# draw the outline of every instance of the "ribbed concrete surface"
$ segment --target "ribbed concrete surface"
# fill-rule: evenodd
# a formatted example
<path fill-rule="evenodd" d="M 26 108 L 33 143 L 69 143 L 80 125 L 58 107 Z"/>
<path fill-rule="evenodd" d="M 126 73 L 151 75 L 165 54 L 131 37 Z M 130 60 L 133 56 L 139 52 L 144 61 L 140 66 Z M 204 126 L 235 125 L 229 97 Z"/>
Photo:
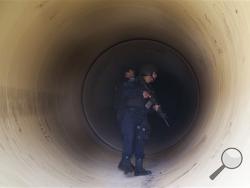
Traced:
<path fill-rule="evenodd" d="M 248 176 L 250 143 L 249 137 L 250 91 L 250 68 L 249 64 L 250 58 L 249 50 L 250 36 L 250 2 L 246 1 L 225 2 L 219 1 L 167 1 L 163 0 L 151 1 L 138 1 L 86 0 L 82 1 L 0 1 L 0 83 L 1 87 L 0 98 L 1 127 L 0 136 L 0 186 L 4 187 L 8 186 L 21 187 L 31 186 L 70 187 L 176 187 L 213 186 L 243 186 L 248 187 L 250 183 Z M 102 50 L 119 41 L 138 37 L 149 38 L 165 42 L 179 50 L 191 63 L 199 79 L 201 86 L 201 107 L 196 124 L 191 133 L 184 138 L 182 142 L 171 149 L 156 155 L 148 157 L 146 165 L 153 170 L 153 177 L 126 178 L 115 168 L 120 154 L 102 145 L 89 130 L 82 112 L 81 99 L 81 84 L 87 70 L 93 60 Z M 208 177 L 220 164 L 220 155 L 224 149 L 231 146 L 239 148 L 244 156 L 243 164 L 238 170 L 226 170 L 213 182 Z"/>

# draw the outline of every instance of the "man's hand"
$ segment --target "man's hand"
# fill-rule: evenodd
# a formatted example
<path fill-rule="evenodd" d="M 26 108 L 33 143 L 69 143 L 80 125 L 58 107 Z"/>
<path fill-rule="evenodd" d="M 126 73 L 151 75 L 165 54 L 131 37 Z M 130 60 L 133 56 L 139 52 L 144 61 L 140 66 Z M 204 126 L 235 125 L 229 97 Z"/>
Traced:
<path fill-rule="evenodd" d="M 149 92 L 145 91 L 143 91 L 143 98 L 146 99 L 151 98 L 151 94 L 150 96 Z"/>
<path fill-rule="evenodd" d="M 159 111 L 160 105 L 157 104 L 153 106 L 153 108 L 157 113 L 158 109 Z"/>

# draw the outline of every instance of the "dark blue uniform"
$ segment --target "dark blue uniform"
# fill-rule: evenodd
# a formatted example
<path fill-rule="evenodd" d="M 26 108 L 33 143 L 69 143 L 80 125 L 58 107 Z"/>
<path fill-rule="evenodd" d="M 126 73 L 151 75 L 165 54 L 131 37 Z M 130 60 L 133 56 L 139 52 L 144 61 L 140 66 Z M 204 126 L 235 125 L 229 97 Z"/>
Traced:
<path fill-rule="evenodd" d="M 120 126 L 122 135 L 123 145 L 123 157 L 127 158 L 131 158 L 134 153 L 136 158 L 144 158 L 144 141 L 147 135 L 149 129 L 149 125 L 147 119 L 147 114 L 149 110 L 145 106 L 146 101 L 143 97 L 143 93 L 144 89 L 142 84 L 136 79 L 131 80 L 127 80 L 123 82 L 119 92 L 120 97 L 117 110 L 117 121 Z"/>

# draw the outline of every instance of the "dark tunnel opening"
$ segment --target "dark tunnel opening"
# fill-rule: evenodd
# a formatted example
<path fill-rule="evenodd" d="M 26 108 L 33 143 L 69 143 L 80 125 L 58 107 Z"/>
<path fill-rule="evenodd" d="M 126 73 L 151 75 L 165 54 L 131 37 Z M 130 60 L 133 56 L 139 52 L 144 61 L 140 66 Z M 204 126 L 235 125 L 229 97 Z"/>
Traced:
<path fill-rule="evenodd" d="M 120 82 L 122 74 L 123 68 L 128 65 L 135 67 L 138 71 L 144 64 L 152 64 L 158 68 L 158 79 L 153 85 L 157 97 L 163 109 L 167 113 L 169 123 L 172 124 L 170 128 L 166 127 L 160 117 L 155 113 L 149 114 L 149 120 L 151 127 L 151 137 L 146 146 L 146 154 L 152 154 L 162 151 L 179 142 L 182 137 L 190 131 L 193 125 L 193 121 L 198 110 L 199 100 L 199 89 L 198 80 L 191 66 L 179 52 L 170 46 L 159 41 L 148 39 L 134 39 L 120 42 L 106 49 L 98 56 L 90 67 L 88 73 L 85 78 L 82 89 L 82 97 L 83 111 L 88 121 L 90 128 L 103 144 L 107 145 L 113 149 L 121 151 L 121 137 L 119 129 L 116 123 L 114 105 L 114 98 L 117 86 Z"/>

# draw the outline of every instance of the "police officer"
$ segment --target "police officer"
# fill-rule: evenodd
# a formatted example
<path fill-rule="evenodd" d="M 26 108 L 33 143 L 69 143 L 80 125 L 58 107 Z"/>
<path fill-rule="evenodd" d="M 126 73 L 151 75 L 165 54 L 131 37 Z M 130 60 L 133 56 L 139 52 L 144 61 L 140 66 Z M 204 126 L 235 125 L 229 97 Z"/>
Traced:
<path fill-rule="evenodd" d="M 129 173 L 134 171 L 135 166 L 131 163 L 130 158 L 132 157 L 131 146 L 130 146 L 132 141 L 131 132 L 133 133 L 133 130 L 128 121 L 126 114 L 129 110 L 130 109 L 127 103 L 129 99 L 137 97 L 136 96 L 138 91 L 137 89 L 137 85 L 135 75 L 135 68 L 131 66 L 124 68 L 124 73 L 122 82 L 120 86 L 116 91 L 117 95 L 115 98 L 116 102 L 115 103 L 115 108 L 117 112 L 117 121 L 119 125 L 121 130 L 123 146 L 122 158 L 118 166 L 119 169 L 123 170 L 125 174 Z M 128 126 L 125 124 L 129 124 Z"/>
<path fill-rule="evenodd" d="M 154 79 L 152 75 L 153 71 L 147 70 L 142 70 L 140 78 L 135 79 L 135 75 L 131 77 L 131 71 L 135 73 L 134 69 L 128 69 L 125 73 L 125 80 L 122 84 L 120 91 L 120 101 L 118 110 L 117 115 L 117 119 L 121 129 L 123 145 L 122 150 L 122 158 L 118 166 L 126 174 L 135 171 L 135 176 L 146 175 L 151 174 L 151 171 L 143 169 L 144 147 L 144 142 L 148 135 L 147 134 L 148 129 L 147 114 L 151 109 L 148 109 L 145 105 L 147 101 L 150 97 L 150 94 L 145 90 L 144 83 L 148 84 L 154 81 Z M 135 157 L 135 168 L 131 162 L 131 158 L 134 153 Z M 153 108 L 155 110 L 160 107 L 158 105 L 154 105 Z"/>
<path fill-rule="evenodd" d="M 144 102 L 143 107 L 144 111 L 141 115 L 142 119 L 142 123 L 139 125 L 137 125 L 136 134 L 136 141 L 138 145 L 137 151 L 135 151 L 135 156 L 136 160 L 135 167 L 135 176 L 146 175 L 152 174 L 151 173 L 151 171 L 143 169 L 144 148 L 144 141 L 148 139 L 150 135 L 150 126 L 148 122 L 148 113 L 152 111 L 152 110 L 157 111 L 160 107 L 160 105 L 156 104 L 152 106 L 147 104 L 151 102 L 150 101 L 151 96 L 149 92 L 147 90 L 148 87 L 152 87 L 149 85 L 154 82 L 157 78 L 157 74 L 156 69 L 153 65 L 149 64 L 148 65 L 144 65 L 140 71 L 140 74 L 138 78 L 138 81 L 143 92 L 143 96 Z"/>

